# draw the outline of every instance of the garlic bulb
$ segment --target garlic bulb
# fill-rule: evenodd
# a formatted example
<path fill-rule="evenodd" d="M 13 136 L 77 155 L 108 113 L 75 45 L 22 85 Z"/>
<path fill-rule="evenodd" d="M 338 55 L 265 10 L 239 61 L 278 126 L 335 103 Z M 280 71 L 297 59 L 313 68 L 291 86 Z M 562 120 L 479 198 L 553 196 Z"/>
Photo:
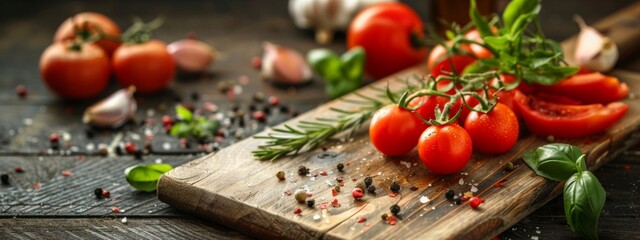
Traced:
<path fill-rule="evenodd" d="M 84 113 L 82 121 L 86 124 L 90 124 L 99 127 L 109 127 L 116 128 L 121 126 L 134 116 L 137 108 L 137 104 L 133 96 L 135 89 L 134 85 L 127 88 L 119 90 L 108 97 L 87 108 Z"/>
<path fill-rule="evenodd" d="M 604 36 L 592 27 L 587 25 L 581 17 L 575 16 L 576 21 L 580 27 L 580 32 L 578 36 L 574 55 L 577 65 L 586 67 L 594 71 L 605 72 L 611 70 L 614 66 L 618 58 L 619 53 L 618 52 L 617 45 L 610 39 Z"/>
<path fill-rule="evenodd" d="M 298 52 L 292 49 L 285 47 L 273 44 L 269 42 L 265 42 L 263 45 L 264 50 L 261 67 L 261 74 L 262 78 L 275 84 L 288 85 L 300 85 L 308 82 L 311 80 L 313 72 L 302 55 Z"/>
<path fill-rule="evenodd" d="M 347 28 L 352 17 L 361 9 L 369 5 L 382 2 L 393 2 L 396 0 L 289 0 L 289 12 L 293 19 L 296 26 L 303 29 L 312 28 L 316 28 L 316 41 L 320 44 L 327 44 L 331 42 L 333 38 L 333 34 L 334 30 L 343 30 Z"/>

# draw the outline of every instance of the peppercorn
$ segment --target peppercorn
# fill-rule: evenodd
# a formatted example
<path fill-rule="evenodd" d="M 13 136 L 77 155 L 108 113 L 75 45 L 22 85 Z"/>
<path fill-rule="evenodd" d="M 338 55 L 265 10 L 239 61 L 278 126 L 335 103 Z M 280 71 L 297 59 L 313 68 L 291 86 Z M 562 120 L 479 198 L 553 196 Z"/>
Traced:
<path fill-rule="evenodd" d="M 289 107 L 285 105 L 281 105 L 280 108 L 280 112 L 284 113 L 288 113 L 290 111 Z"/>
<path fill-rule="evenodd" d="M 401 187 L 400 186 L 396 181 L 393 181 L 390 187 L 390 190 L 394 193 L 399 193 Z"/>
<path fill-rule="evenodd" d="M 344 180 L 342 176 L 338 177 L 336 177 L 336 181 L 339 183 L 342 183 Z"/>
<path fill-rule="evenodd" d="M 23 85 L 18 85 L 16 88 L 16 94 L 21 98 L 25 98 L 28 94 L 26 87 Z"/>
<path fill-rule="evenodd" d="M 100 147 L 99 150 L 99 155 L 102 156 L 107 156 L 108 154 L 108 149 L 105 147 Z"/>
<path fill-rule="evenodd" d="M 263 102 L 265 97 L 264 93 L 260 92 L 255 92 L 257 93 L 254 93 L 253 97 L 253 101 L 258 102 Z"/>
<path fill-rule="evenodd" d="M 337 166 L 336 165 L 338 171 L 342 172 L 344 168 L 344 164 L 342 163 L 338 163 Z"/>
<path fill-rule="evenodd" d="M 455 196 L 454 195 L 453 200 L 456 205 L 460 205 L 462 201 L 463 200 L 459 197 L 461 196 Z"/>
<path fill-rule="evenodd" d="M 382 220 L 385 221 L 387 220 L 388 216 L 388 214 L 387 213 L 383 213 L 381 216 Z"/>
<path fill-rule="evenodd" d="M 357 200 L 361 199 L 364 195 L 363 190 L 360 188 L 355 188 L 352 192 L 352 194 L 353 198 Z"/>
<path fill-rule="evenodd" d="M 274 96 L 270 96 L 268 99 L 269 104 L 272 106 L 278 106 L 280 103 L 280 101 L 278 97 Z"/>
<path fill-rule="evenodd" d="M 271 107 L 269 106 L 264 106 L 262 110 L 266 115 L 270 115 L 271 113 Z"/>
<path fill-rule="evenodd" d="M 300 203 L 304 203 L 307 198 L 307 194 L 306 190 L 302 189 L 297 189 L 294 193 L 294 198 Z"/>
<path fill-rule="evenodd" d="M 375 185 L 370 185 L 367 187 L 367 191 L 371 194 L 375 194 L 376 189 Z"/>
<path fill-rule="evenodd" d="M 278 171 L 276 175 L 276 177 L 280 180 L 285 180 L 285 175 L 284 171 Z"/>
<path fill-rule="evenodd" d="M 474 196 L 469 200 L 469 204 L 471 208 L 476 209 L 480 204 L 484 203 L 484 199 L 480 198 L 481 197 Z"/>
<path fill-rule="evenodd" d="M 24 169 L 20 166 L 16 166 L 14 169 L 15 172 L 18 173 L 23 173 L 24 171 Z"/>
<path fill-rule="evenodd" d="M 333 188 L 337 191 L 335 192 L 340 192 L 341 188 L 339 185 L 338 185 Z"/>
<path fill-rule="evenodd" d="M 391 213 L 392 213 L 397 216 L 401 209 L 400 208 L 397 204 L 395 204 L 391 206 L 390 209 Z"/>
<path fill-rule="evenodd" d="M 138 160 L 142 160 L 143 153 L 142 150 L 138 149 L 134 151 L 134 159 Z"/>
<path fill-rule="evenodd" d="M 365 176 L 364 182 L 366 187 L 368 187 L 372 184 L 373 180 L 372 177 L 368 176 L 366 178 Z"/>
<path fill-rule="evenodd" d="M 7 174 L 2 174 L 1 176 L 0 174 L 0 179 L 3 185 L 9 185 L 9 175 Z"/>
<path fill-rule="evenodd" d="M 136 146 L 134 143 L 127 141 L 126 143 L 125 141 L 124 148 L 125 146 L 125 151 L 129 154 L 134 154 L 134 151 L 135 153 L 137 147 Z"/>
<path fill-rule="evenodd" d="M 123 153 L 122 147 L 120 145 L 116 145 L 115 148 L 115 153 L 118 155 L 122 155 Z"/>
<path fill-rule="evenodd" d="M 508 171 L 512 171 L 514 170 L 516 166 L 511 162 L 508 162 L 505 166 L 505 170 Z"/>
<path fill-rule="evenodd" d="M 453 199 L 455 195 L 455 194 L 454 190 L 450 189 L 448 189 L 445 193 L 445 195 L 446 199 L 450 200 L 454 200 Z"/>
<path fill-rule="evenodd" d="M 95 135 L 95 131 L 94 130 L 90 128 L 86 128 L 85 130 L 85 134 L 88 139 L 92 139 Z"/>
<path fill-rule="evenodd" d="M 298 174 L 301 176 L 304 176 L 308 174 L 309 173 L 309 169 L 308 169 L 304 166 L 300 166 L 298 170 Z"/>
<path fill-rule="evenodd" d="M 94 191 L 95 196 L 97 199 L 101 199 L 103 196 L 103 189 L 101 188 L 96 188 Z"/>
<path fill-rule="evenodd" d="M 315 200 L 313 199 L 308 199 L 306 202 L 307 206 L 311 208 L 313 208 L 315 204 Z"/>
<path fill-rule="evenodd" d="M 367 188 L 365 183 L 361 182 L 363 181 L 359 181 L 356 183 L 356 187 L 361 189 L 365 189 Z"/>
<path fill-rule="evenodd" d="M 415 191 L 417 191 L 419 188 L 416 186 L 412 186 L 411 185 L 410 190 Z"/>
<path fill-rule="evenodd" d="M 261 111 L 256 111 L 252 113 L 252 117 L 258 121 L 261 122 L 265 122 L 266 120 L 266 116 L 265 112 Z"/>
<path fill-rule="evenodd" d="M 200 95 L 199 93 L 194 91 L 193 93 L 192 91 L 191 98 L 193 101 L 198 101 L 200 99 Z"/>

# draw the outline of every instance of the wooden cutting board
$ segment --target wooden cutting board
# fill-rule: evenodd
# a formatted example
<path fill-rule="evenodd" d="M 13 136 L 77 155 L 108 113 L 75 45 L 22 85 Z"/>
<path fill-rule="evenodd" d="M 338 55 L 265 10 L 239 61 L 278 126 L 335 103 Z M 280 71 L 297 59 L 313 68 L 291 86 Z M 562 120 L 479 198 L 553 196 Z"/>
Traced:
<path fill-rule="evenodd" d="M 177 208 L 261 238 L 308 239 L 312 238 L 345 239 L 361 238 L 426 239 L 471 239 L 488 238 L 498 234 L 561 193 L 562 184 L 538 176 L 519 159 L 523 153 L 546 143 L 544 139 L 531 136 L 523 136 L 509 153 L 498 155 L 474 154 L 462 173 L 444 176 L 432 174 L 422 165 L 415 151 L 403 157 L 391 158 L 380 155 L 369 142 L 367 129 L 365 125 L 353 138 L 343 142 L 335 140 L 322 145 L 328 150 L 314 149 L 272 162 L 255 160 L 250 152 L 264 141 L 250 138 L 217 152 L 178 167 L 161 178 L 158 185 L 158 199 Z M 579 146 L 587 155 L 589 169 L 596 169 L 639 139 L 636 133 L 640 125 L 640 99 L 633 97 L 624 101 L 631 107 L 626 116 L 606 133 L 588 138 L 564 141 Z M 640 13 L 640 4 L 636 4 L 600 22 L 596 27 L 605 31 L 617 42 L 622 52 L 632 51 L 640 34 L 637 26 Z M 336 100 L 323 105 L 288 122 L 291 126 L 299 121 L 334 115 L 328 108 L 356 109 L 355 105 Z M 475 211 L 466 204 L 456 205 L 446 199 L 443 192 L 451 188 L 457 193 L 472 192 L 486 201 Z M 375 83 L 379 87 L 385 87 L 388 82 L 393 90 L 405 84 L 394 79 L 406 79 L 427 70 L 417 66 Z M 377 194 L 366 194 L 362 200 L 354 200 L 351 193 L 358 181 L 362 181 L 367 176 L 372 176 Z M 615 70 L 613 74 L 629 85 L 633 96 L 640 92 L 640 74 Z M 291 194 L 301 188 L 308 190 L 316 202 L 316 207 L 311 208 L 297 202 Z M 389 207 L 395 204 L 401 207 L 397 224 L 391 225 L 382 220 L 381 215 L 390 212 Z M 400 195 L 392 197 L 390 187 L 394 180 L 401 185 Z M 339 177 L 344 178 L 344 185 L 336 196 L 331 195 Z M 310 176 L 298 176 L 297 169 L 303 165 L 312 170 Z M 329 206 L 323 211 L 319 206 L 335 199 L 339 201 L 340 207 Z M 286 172 L 286 181 L 280 181 L 275 176 L 278 171 Z M 374 91 L 365 87 L 358 92 L 373 97 Z M 346 164 L 343 173 L 335 170 L 338 163 Z M 504 167 L 510 163 L 516 164 L 515 170 L 507 171 Z M 563 43 L 566 49 L 572 47 L 572 39 Z M 300 214 L 293 214 L 296 208 L 303 210 Z M 495 187 L 499 181 L 504 187 Z M 357 222 L 362 218 L 366 218 L 365 222 Z M 629 28 L 630 22 L 636 26 Z"/>

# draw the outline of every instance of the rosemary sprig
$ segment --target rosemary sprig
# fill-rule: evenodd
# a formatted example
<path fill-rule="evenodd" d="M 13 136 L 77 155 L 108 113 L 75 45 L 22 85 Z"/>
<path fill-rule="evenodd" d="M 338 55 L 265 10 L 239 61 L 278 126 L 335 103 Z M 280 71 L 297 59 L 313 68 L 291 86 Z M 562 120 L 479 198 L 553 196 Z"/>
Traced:
<path fill-rule="evenodd" d="M 357 99 L 352 99 L 346 98 L 341 101 L 358 104 L 360 107 L 354 110 L 347 110 L 336 108 L 329 109 L 339 115 L 333 118 L 325 118 L 319 117 L 312 121 L 301 121 L 294 127 L 286 124 L 281 127 L 273 128 L 271 132 L 266 135 L 260 135 L 253 137 L 257 139 L 266 139 L 266 143 L 260 146 L 252 152 L 255 157 L 260 160 L 274 160 L 289 154 L 296 154 L 304 149 L 311 149 L 319 145 L 335 135 L 349 130 L 348 137 L 352 135 L 358 130 L 360 126 L 368 121 L 376 111 L 386 105 L 392 102 L 389 100 L 385 100 L 385 90 L 372 86 L 368 87 L 379 93 L 380 96 L 370 97 L 354 92 Z M 407 81 L 405 90 L 414 87 Z M 392 94 L 398 94 L 398 91 Z"/>

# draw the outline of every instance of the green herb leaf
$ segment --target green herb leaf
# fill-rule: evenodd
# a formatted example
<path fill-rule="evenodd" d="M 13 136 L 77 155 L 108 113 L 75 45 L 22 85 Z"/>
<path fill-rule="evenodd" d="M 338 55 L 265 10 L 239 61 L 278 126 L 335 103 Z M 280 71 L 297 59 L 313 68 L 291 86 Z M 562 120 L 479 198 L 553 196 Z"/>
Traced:
<path fill-rule="evenodd" d="M 493 35 L 490 27 L 486 20 L 481 16 L 477 8 L 475 0 L 470 0 L 470 2 L 469 15 L 476 28 L 480 34 L 480 36 L 484 38 L 488 36 L 492 36 Z"/>
<path fill-rule="evenodd" d="M 509 46 L 510 41 L 509 40 L 506 36 L 487 36 L 489 37 L 485 37 L 484 40 L 489 46 L 499 51 L 507 49 Z"/>
<path fill-rule="evenodd" d="M 176 106 L 176 113 L 179 119 L 186 121 L 191 121 L 193 117 L 193 115 L 190 110 L 179 104 L 177 105 Z"/>
<path fill-rule="evenodd" d="M 553 144 L 548 144 L 540 147 L 535 150 L 528 152 L 523 155 L 523 160 L 540 176 L 557 181 L 564 181 L 577 172 L 576 165 L 576 159 L 578 159 L 584 155 L 579 148 L 568 144 L 555 143 Z"/>
<path fill-rule="evenodd" d="M 170 165 L 166 164 L 150 164 L 148 165 L 138 165 L 127 168 L 124 173 L 126 177 L 127 182 L 133 187 L 139 190 L 147 192 L 151 192 L 155 191 L 157 186 L 157 182 L 162 175 L 174 168 Z"/>
<path fill-rule="evenodd" d="M 504 11 L 502 15 L 503 22 L 506 29 L 511 29 L 514 24 L 520 16 L 531 12 L 540 5 L 540 0 L 512 0 L 507 6 Z"/>
<path fill-rule="evenodd" d="M 353 91 L 357 89 L 361 86 L 361 80 L 364 69 L 365 53 L 364 48 L 358 47 L 350 50 L 339 57 L 330 50 L 321 48 L 312 50 L 307 54 L 307 60 L 314 71 L 326 80 L 326 91 L 331 98 L 336 98 Z"/>
<path fill-rule="evenodd" d="M 219 123 L 216 121 L 210 120 L 204 117 L 199 117 L 195 123 L 192 128 L 192 132 L 195 137 L 200 138 L 205 138 L 214 136 L 215 132 L 217 131 L 219 127 Z"/>
<path fill-rule="evenodd" d="M 356 47 L 348 51 L 341 56 L 342 66 L 342 71 L 344 75 L 349 82 L 356 82 L 359 84 L 362 77 L 364 71 L 364 67 L 366 56 L 364 48 L 360 47 Z"/>
<path fill-rule="evenodd" d="M 323 48 L 311 50 L 307 55 L 307 60 L 314 71 L 316 72 L 328 81 L 337 81 L 341 76 L 341 61 L 339 57 L 330 50 Z"/>
<path fill-rule="evenodd" d="M 598 219 L 606 199 L 606 193 L 602 186 L 595 176 L 589 170 L 576 173 L 567 180 L 564 187 L 564 208 L 567 221 L 572 230 L 582 237 L 588 239 L 598 239 L 597 232 Z"/>

